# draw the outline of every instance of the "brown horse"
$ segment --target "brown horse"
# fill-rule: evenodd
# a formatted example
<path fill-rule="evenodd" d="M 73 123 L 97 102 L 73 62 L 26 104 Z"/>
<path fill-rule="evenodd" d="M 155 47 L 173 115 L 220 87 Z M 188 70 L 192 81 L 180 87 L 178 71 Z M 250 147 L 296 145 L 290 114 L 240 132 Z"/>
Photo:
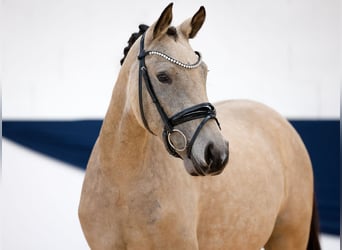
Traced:
<path fill-rule="evenodd" d="M 197 34 L 205 19 L 205 10 L 202 6 L 195 15 L 177 27 L 170 26 L 172 18 L 172 4 L 170 4 L 151 27 L 141 26 L 142 31 L 130 39 L 130 48 L 125 58 L 114 89 L 110 105 L 88 163 L 79 209 L 79 216 L 83 231 L 91 249 L 245 249 L 269 249 L 290 250 L 319 249 L 313 187 L 313 176 L 309 156 L 299 136 L 289 123 L 273 110 L 261 104 L 250 101 L 226 101 L 213 105 L 208 102 L 206 92 L 206 82 L 207 68 L 199 53 L 193 51 L 188 41 Z M 224 138 L 229 139 L 229 145 Z"/>

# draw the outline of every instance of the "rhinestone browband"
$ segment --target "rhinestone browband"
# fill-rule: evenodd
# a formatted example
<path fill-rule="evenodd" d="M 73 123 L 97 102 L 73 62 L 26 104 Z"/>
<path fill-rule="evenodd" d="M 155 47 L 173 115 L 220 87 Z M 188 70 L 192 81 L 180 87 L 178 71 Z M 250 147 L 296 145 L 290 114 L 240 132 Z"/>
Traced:
<path fill-rule="evenodd" d="M 182 67 L 186 68 L 187 69 L 191 69 L 195 68 L 199 66 L 202 60 L 201 58 L 201 54 L 199 52 L 195 51 L 195 52 L 198 57 L 198 59 L 196 63 L 192 64 L 188 64 L 181 62 L 180 61 L 169 56 L 161 52 L 157 51 L 146 51 L 146 54 L 149 55 L 157 55 L 169 61 L 170 62 Z"/>

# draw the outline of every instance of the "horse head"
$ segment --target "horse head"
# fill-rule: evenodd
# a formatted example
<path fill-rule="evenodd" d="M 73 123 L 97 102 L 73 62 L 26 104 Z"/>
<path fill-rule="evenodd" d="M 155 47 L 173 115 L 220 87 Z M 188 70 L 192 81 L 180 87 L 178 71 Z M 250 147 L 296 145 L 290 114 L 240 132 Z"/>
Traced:
<path fill-rule="evenodd" d="M 147 29 L 141 37 L 134 43 L 123 64 L 123 68 L 128 74 L 128 85 L 129 101 L 138 123 L 150 133 L 157 136 L 164 142 L 169 153 L 174 156 L 183 159 L 185 167 L 188 173 L 195 176 L 200 175 L 216 175 L 221 173 L 228 161 L 228 143 L 221 134 L 219 123 L 216 117 L 216 111 L 213 105 L 208 102 L 206 90 L 206 79 L 208 70 L 206 64 L 202 61 L 200 53 L 194 51 L 189 44 L 189 40 L 195 37 L 205 20 L 205 10 L 202 6 L 193 17 L 186 20 L 177 27 L 170 26 L 172 19 L 172 2 L 165 9 L 157 21 Z"/>

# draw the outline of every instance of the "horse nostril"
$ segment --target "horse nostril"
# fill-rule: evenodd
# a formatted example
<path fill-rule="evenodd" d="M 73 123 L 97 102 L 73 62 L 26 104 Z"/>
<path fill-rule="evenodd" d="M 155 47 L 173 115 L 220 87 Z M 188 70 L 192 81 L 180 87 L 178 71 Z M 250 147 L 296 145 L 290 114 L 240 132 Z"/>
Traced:
<path fill-rule="evenodd" d="M 209 143 L 206 147 L 205 152 L 205 160 L 209 168 L 210 168 L 211 165 L 213 161 L 213 143 Z"/>
<path fill-rule="evenodd" d="M 205 152 L 205 160 L 210 171 L 217 171 L 224 168 L 224 167 L 228 161 L 229 156 L 228 149 L 228 143 L 227 145 L 227 149 L 215 148 L 214 144 L 213 143 L 209 143 L 206 147 Z"/>

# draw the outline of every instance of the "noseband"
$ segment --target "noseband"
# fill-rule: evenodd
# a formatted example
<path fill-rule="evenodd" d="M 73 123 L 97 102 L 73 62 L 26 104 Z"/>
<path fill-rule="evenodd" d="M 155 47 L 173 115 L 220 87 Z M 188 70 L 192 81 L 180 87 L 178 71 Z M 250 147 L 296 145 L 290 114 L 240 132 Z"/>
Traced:
<path fill-rule="evenodd" d="M 145 117 L 144 112 L 142 96 L 142 79 L 144 79 L 145 85 L 148 92 L 159 113 L 164 124 L 163 138 L 166 148 L 171 155 L 175 157 L 181 158 L 177 151 L 181 152 L 182 151 L 187 150 L 187 155 L 190 159 L 193 144 L 204 125 L 211 119 L 215 120 L 219 128 L 221 127 L 216 117 L 216 111 L 214 107 L 211 103 L 201 103 L 185 109 L 177 113 L 169 118 L 165 112 L 156 95 L 145 64 L 145 57 L 148 55 L 157 55 L 181 67 L 188 69 L 193 69 L 197 67 L 201 64 L 201 56 L 199 52 L 195 52 L 198 56 L 197 62 L 193 64 L 187 64 L 179 61 L 161 52 L 155 51 L 144 51 L 144 38 L 145 34 L 143 34 L 140 43 L 140 52 L 138 57 L 139 63 L 139 102 L 141 117 L 145 128 L 151 133 L 155 135 L 150 128 Z M 187 143 L 187 139 L 183 132 L 174 127 L 181 124 L 196 119 L 202 119 L 202 120 L 196 129 L 189 143 Z M 172 142 L 171 137 L 174 134 L 179 134 L 184 141 L 184 147 L 179 148 Z"/>

